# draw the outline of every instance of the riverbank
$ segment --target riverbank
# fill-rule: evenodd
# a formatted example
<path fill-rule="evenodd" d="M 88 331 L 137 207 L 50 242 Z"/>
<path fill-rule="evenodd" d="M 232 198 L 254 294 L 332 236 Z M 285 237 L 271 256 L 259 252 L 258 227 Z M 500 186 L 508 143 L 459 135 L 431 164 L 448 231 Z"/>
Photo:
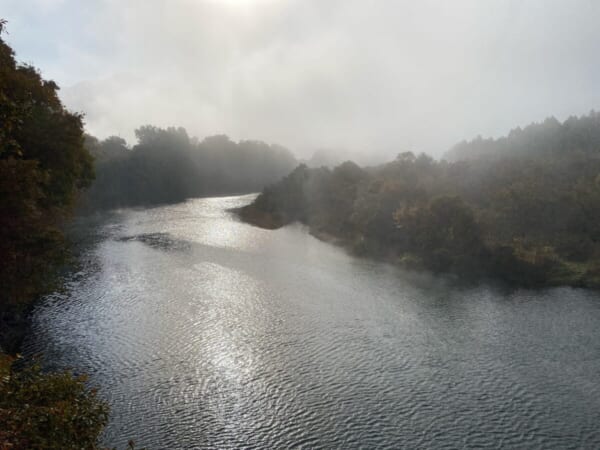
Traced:
<path fill-rule="evenodd" d="M 560 260 L 557 256 L 534 253 L 515 255 L 513 249 L 505 247 L 482 253 L 480 264 L 472 264 L 452 270 L 440 271 L 418 255 L 408 252 L 398 253 L 392 248 L 387 248 L 372 240 L 368 240 L 359 235 L 351 237 L 335 235 L 331 232 L 320 230 L 305 223 L 309 228 L 309 233 L 318 239 L 344 248 L 354 255 L 388 263 L 412 271 L 432 271 L 451 275 L 467 283 L 487 280 L 498 281 L 516 287 L 544 288 L 566 286 L 595 289 L 600 289 L 600 273 L 596 268 L 585 263 L 577 263 Z M 264 211 L 254 202 L 248 205 L 231 210 L 243 221 L 251 225 L 270 230 L 278 229 L 293 222 L 285 219 L 282 213 L 274 211 Z"/>

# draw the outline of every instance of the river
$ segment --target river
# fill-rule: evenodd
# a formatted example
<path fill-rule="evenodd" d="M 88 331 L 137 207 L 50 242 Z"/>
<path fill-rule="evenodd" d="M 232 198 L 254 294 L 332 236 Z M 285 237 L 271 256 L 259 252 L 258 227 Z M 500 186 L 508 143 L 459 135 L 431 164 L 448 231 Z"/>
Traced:
<path fill-rule="evenodd" d="M 111 420 L 103 436 L 104 445 L 125 448 L 128 438 L 149 449 L 205 448 L 512 448 L 600 448 L 600 294 L 580 289 L 512 290 L 486 284 L 466 287 L 442 278 L 405 272 L 386 264 L 353 257 L 342 249 L 313 238 L 299 225 L 272 231 L 252 227 L 237 220 L 227 209 L 249 203 L 251 196 L 193 199 L 180 204 L 141 210 L 124 210 L 76 221 L 72 233 L 79 247 L 80 270 L 68 277 L 65 290 L 46 297 L 33 312 L 33 332 L 23 348 L 27 355 L 43 353 L 46 368 L 68 368 L 90 374 L 90 381 L 111 404 Z"/>

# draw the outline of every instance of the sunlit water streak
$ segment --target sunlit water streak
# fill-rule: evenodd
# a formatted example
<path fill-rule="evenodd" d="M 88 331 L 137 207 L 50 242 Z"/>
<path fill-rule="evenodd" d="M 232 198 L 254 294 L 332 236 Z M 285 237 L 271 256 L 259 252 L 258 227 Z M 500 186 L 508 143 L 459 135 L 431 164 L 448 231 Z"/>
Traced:
<path fill-rule="evenodd" d="M 148 448 L 483 448 L 600 448 L 600 297 L 594 292 L 566 288 L 541 291 L 505 291 L 487 285 L 461 289 L 444 280 L 408 274 L 384 264 L 354 258 L 338 248 L 316 240 L 298 226 L 268 232 L 239 222 L 226 209 L 247 203 L 252 196 L 192 200 L 181 204 L 138 211 L 121 211 L 101 218 L 80 220 L 73 232 L 80 244 L 82 270 L 71 277 L 65 292 L 47 297 L 34 311 L 34 333 L 24 348 L 27 354 L 42 352 L 49 368 L 71 367 L 91 375 L 91 381 L 112 406 L 111 421 L 104 436 L 104 444 L 123 448 L 130 437 Z"/>

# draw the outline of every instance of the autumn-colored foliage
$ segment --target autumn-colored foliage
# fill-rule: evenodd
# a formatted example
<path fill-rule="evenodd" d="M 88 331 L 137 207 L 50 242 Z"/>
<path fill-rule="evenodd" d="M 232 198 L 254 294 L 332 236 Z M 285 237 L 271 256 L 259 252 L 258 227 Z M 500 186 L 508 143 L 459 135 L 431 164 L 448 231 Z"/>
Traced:
<path fill-rule="evenodd" d="M 77 377 L 68 372 L 44 374 L 36 364 L 23 369 L 13 370 L 16 360 L 8 356 L 0 354 L 0 449 L 20 450 L 25 449 L 94 449 L 97 445 L 97 438 L 108 419 L 108 405 L 97 398 L 95 391 L 87 389 L 85 385 L 86 378 L 82 376 Z"/>

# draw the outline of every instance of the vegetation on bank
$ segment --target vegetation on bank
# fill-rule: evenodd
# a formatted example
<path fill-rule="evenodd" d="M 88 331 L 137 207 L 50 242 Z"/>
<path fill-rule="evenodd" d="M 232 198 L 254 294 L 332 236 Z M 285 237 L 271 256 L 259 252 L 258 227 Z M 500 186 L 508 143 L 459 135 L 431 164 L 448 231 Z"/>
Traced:
<path fill-rule="evenodd" d="M 15 359 L 7 355 L 0 354 L 0 425 L 0 449 L 89 449 L 96 448 L 98 436 L 108 421 L 108 407 L 106 403 L 98 399 L 95 391 L 86 388 L 84 376 L 75 377 L 70 372 L 44 374 L 37 364 L 17 370 L 13 369 Z"/>
<path fill-rule="evenodd" d="M 44 80 L 34 67 L 16 64 L 12 49 L 0 38 L 0 199 L 0 284 L 0 308 L 2 321 L 17 321 L 29 307 L 32 301 L 51 287 L 57 270 L 65 262 L 66 248 L 61 228 L 64 222 L 71 213 L 78 195 L 93 179 L 93 159 L 84 147 L 82 117 L 66 110 L 59 99 L 57 86 L 53 81 Z M 14 347 L 15 343 L 2 339 L 0 343 L 4 347 Z M 4 333 L 0 333 L 0 338 L 5 338 Z"/>
<path fill-rule="evenodd" d="M 141 206 L 178 202 L 195 197 L 257 192 L 290 172 L 298 163 L 289 150 L 277 145 L 270 145 L 260 141 L 246 141 L 234 142 L 224 135 L 208 137 L 201 141 L 189 137 L 184 128 L 171 128 L 163 129 L 152 126 L 143 126 L 135 131 L 138 143 L 130 149 L 122 138 L 110 137 L 101 141 L 88 135 L 86 139 L 86 147 L 96 160 L 96 179 L 83 198 L 82 207 L 87 210 L 109 209 L 118 207 Z"/>
<path fill-rule="evenodd" d="M 0 449 L 21 449 L 42 448 L 46 449 L 95 448 L 99 434 L 107 420 L 107 406 L 84 384 L 84 379 L 67 373 L 44 375 L 37 366 L 25 368 L 2 351 L 16 352 L 27 328 L 27 314 L 34 300 L 54 286 L 57 272 L 66 259 L 67 249 L 61 229 L 72 210 L 80 191 L 91 183 L 93 176 L 92 158 L 84 147 L 82 117 L 65 110 L 58 97 L 56 84 L 42 78 L 34 67 L 16 64 L 13 51 L 1 37 L 5 22 L 0 20 L 0 258 L 0 392 Z"/>
<path fill-rule="evenodd" d="M 565 285 L 600 287 L 600 114 L 592 112 L 583 118 L 572 117 L 562 123 L 552 119 L 517 130 L 500 139 L 477 139 L 456 145 L 444 160 L 437 161 L 423 154 L 402 153 L 393 161 L 377 167 L 361 168 L 349 161 L 332 169 L 300 166 L 281 181 L 265 189 L 252 204 L 240 210 L 241 218 L 264 228 L 277 228 L 294 221 L 305 223 L 316 236 L 333 236 L 359 254 L 390 260 L 407 267 L 455 273 L 465 278 L 492 276 L 514 284 L 529 286 Z"/>

